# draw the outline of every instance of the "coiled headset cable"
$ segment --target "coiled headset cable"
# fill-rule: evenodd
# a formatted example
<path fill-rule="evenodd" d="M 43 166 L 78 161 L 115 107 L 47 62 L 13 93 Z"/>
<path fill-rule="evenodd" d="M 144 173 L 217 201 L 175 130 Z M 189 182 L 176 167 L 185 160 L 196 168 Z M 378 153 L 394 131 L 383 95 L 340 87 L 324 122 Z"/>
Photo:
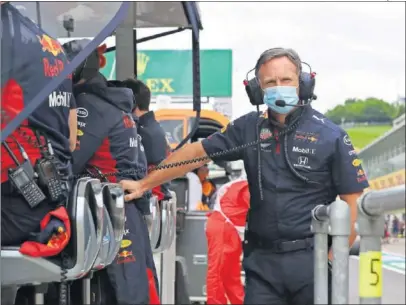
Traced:
<path fill-rule="evenodd" d="M 273 135 L 265 139 L 260 139 L 259 134 L 259 120 L 257 126 L 257 135 L 255 140 L 226 150 L 207 155 L 202 157 L 181 161 L 158 165 L 149 169 L 152 171 L 163 170 L 209 160 L 228 155 L 251 147 L 258 146 L 258 176 L 261 199 L 263 199 L 262 180 L 262 168 L 260 152 L 260 144 L 272 143 L 276 136 Z M 291 172 L 299 179 L 307 183 L 316 184 L 317 182 L 312 181 L 308 178 L 300 174 L 293 166 L 288 155 L 287 142 L 287 135 L 294 131 L 298 126 L 305 109 L 303 108 L 298 116 L 289 125 L 289 126 L 281 130 L 278 135 L 279 139 L 284 136 L 284 151 L 285 159 Z M 138 168 L 136 169 L 131 169 L 115 172 L 102 173 L 99 171 L 95 174 L 88 171 L 86 173 L 73 175 L 69 178 L 75 180 L 83 177 L 104 178 L 103 181 L 108 177 L 122 175 L 144 173 L 148 170 L 145 168 Z M 30 136 L 24 131 L 18 128 L 17 131 L 29 144 L 40 149 L 40 145 Z M 10 119 L 3 109 L 1 112 L 3 121 L 9 121 Z M 259 115 L 259 109 L 257 109 L 258 113 Z"/>

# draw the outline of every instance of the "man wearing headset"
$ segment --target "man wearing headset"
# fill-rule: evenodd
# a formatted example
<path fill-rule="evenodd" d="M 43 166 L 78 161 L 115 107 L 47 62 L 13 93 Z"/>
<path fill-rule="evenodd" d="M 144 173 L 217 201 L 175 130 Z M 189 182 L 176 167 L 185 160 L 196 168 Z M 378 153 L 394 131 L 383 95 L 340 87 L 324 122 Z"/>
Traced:
<path fill-rule="evenodd" d="M 302 69 L 301 60 L 293 49 L 276 48 L 265 51 L 260 57 L 255 67 L 256 80 L 262 92 L 263 100 L 269 109 L 260 115 L 254 112 L 245 115 L 235 120 L 222 133 L 217 133 L 202 141 L 188 145 L 174 153 L 162 163 L 166 164 L 180 162 L 195 158 L 198 162 L 187 164 L 182 163 L 169 169 L 153 172 L 140 181 L 121 181 L 123 188 L 132 193 L 126 196 L 126 201 L 139 197 L 146 191 L 157 185 L 180 176 L 209 161 L 209 159 L 233 161 L 243 158 L 251 195 L 244 244 L 244 259 L 243 264 L 246 276 L 246 287 L 245 304 L 314 304 L 313 246 L 314 242 L 310 228 L 311 220 L 311 211 L 316 205 L 332 203 L 338 195 L 349 204 L 351 212 L 352 232 L 349 242 L 353 243 L 356 236 L 354 226 L 357 210 L 356 201 L 368 184 L 359 161 L 354 153 L 354 149 L 346 132 L 311 107 L 308 103 L 313 93 L 308 97 L 309 78 L 305 78 Z M 232 149 L 259 139 L 265 142 L 243 149 Z M 232 150 L 228 153 L 219 153 Z"/>

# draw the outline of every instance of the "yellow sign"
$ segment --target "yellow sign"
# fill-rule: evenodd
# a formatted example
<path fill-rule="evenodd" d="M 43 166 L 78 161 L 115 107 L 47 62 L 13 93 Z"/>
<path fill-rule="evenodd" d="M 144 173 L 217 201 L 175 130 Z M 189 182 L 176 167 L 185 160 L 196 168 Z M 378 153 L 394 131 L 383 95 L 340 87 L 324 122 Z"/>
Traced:
<path fill-rule="evenodd" d="M 172 86 L 172 81 L 173 83 L 174 79 L 167 79 L 161 78 L 163 79 L 153 78 L 148 78 L 150 79 L 145 79 L 145 83 L 152 93 L 174 93 L 175 91 Z"/>
<path fill-rule="evenodd" d="M 353 166 L 356 167 L 357 167 L 361 165 L 361 160 L 359 159 L 354 159 L 352 163 Z"/>
<path fill-rule="evenodd" d="M 78 129 L 77 132 L 77 136 L 79 136 L 79 137 L 84 135 L 84 132 L 82 130 Z"/>
<path fill-rule="evenodd" d="M 147 79 L 143 79 L 143 80 L 152 93 L 174 93 L 175 91 L 171 83 L 175 80 L 171 78 L 145 78 Z M 137 54 L 137 76 L 140 77 L 146 72 L 147 67 L 149 60 L 150 62 L 150 57 L 144 53 L 140 52 L 138 53 Z"/>
<path fill-rule="evenodd" d="M 129 247 L 132 243 L 130 240 L 122 240 L 121 243 L 121 248 L 125 248 Z"/>
<path fill-rule="evenodd" d="M 147 65 L 150 59 L 145 53 L 139 52 L 137 54 L 137 75 L 140 76 L 144 74 L 147 67 Z"/>
<path fill-rule="evenodd" d="M 359 265 L 359 296 L 367 298 L 378 298 L 382 296 L 382 253 L 378 251 L 371 251 L 360 254 Z"/>
<path fill-rule="evenodd" d="M 370 187 L 370 189 L 378 190 L 405 184 L 405 169 L 403 169 L 392 173 L 369 181 Z"/>

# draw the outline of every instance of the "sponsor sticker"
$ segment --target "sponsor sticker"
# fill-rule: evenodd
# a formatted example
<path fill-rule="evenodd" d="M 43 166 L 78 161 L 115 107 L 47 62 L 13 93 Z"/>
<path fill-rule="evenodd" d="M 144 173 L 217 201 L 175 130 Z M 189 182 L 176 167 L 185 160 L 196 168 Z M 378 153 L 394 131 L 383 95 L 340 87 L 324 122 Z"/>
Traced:
<path fill-rule="evenodd" d="M 42 47 L 42 51 L 45 52 L 47 52 L 51 54 L 56 57 L 57 56 L 61 53 L 64 53 L 64 51 L 60 43 L 56 40 L 45 34 L 43 34 L 40 36 L 37 35 L 38 40 Z"/>
<path fill-rule="evenodd" d="M 64 63 L 62 60 L 55 58 L 43 58 L 43 68 L 44 76 L 52 78 L 57 76 L 63 71 L 64 67 Z"/>
<path fill-rule="evenodd" d="M 360 159 L 355 159 L 352 161 L 352 165 L 355 167 L 357 167 L 361 165 L 361 163 L 362 163 Z"/>
<path fill-rule="evenodd" d="M 73 93 L 61 91 L 55 91 L 50 94 L 48 99 L 49 101 L 49 107 L 65 107 L 70 108 L 70 101 Z"/>
<path fill-rule="evenodd" d="M 130 137 L 132 138 L 129 138 L 129 147 L 135 148 L 138 147 L 138 139 L 134 137 Z"/>
<path fill-rule="evenodd" d="M 121 242 L 121 248 L 125 248 L 129 247 L 132 243 L 132 242 L 131 240 L 123 239 Z"/>
<path fill-rule="evenodd" d="M 364 175 L 365 176 L 357 177 L 357 182 L 360 183 L 367 180 L 367 177 Z"/>
<path fill-rule="evenodd" d="M 135 262 L 135 256 L 134 256 L 132 251 L 129 251 L 125 250 L 120 252 L 117 254 L 117 264 L 123 264 L 133 262 Z"/>
<path fill-rule="evenodd" d="M 306 132 L 300 131 L 296 131 L 294 138 L 295 141 L 299 141 L 307 143 L 315 144 L 318 143 L 319 139 L 319 134 L 315 133 Z"/>
<path fill-rule="evenodd" d="M 260 139 L 263 140 L 268 139 L 268 138 L 272 137 L 272 133 L 270 129 L 268 128 L 262 128 L 260 131 Z"/>
<path fill-rule="evenodd" d="M 345 135 L 343 139 L 344 144 L 348 146 L 351 146 L 352 144 L 350 139 L 348 135 Z"/>
<path fill-rule="evenodd" d="M 292 151 L 297 153 L 306 154 L 314 155 L 316 151 L 316 149 L 306 148 L 302 148 L 295 146 L 294 145 Z"/>
<path fill-rule="evenodd" d="M 83 108 L 84 107 L 81 107 L 77 108 L 77 116 L 81 118 L 85 118 L 88 117 L 88 113 L 87 109 Z"/>
<path fill-rule="evenodd" d="M 304 156 L 299 156 L 297 162 L 298 163 L 293 164 L 294 167 L 301 168 L 311 169 L 311 166 L 308 165 L 308 157 Z"/>

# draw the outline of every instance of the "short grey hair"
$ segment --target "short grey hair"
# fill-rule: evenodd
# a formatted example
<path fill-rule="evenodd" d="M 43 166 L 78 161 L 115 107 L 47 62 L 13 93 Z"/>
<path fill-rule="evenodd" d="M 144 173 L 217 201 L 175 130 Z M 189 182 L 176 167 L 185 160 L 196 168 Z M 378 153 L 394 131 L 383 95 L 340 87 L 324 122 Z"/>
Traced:
<path fill-rule="evenodd" d="M 302 70 L 302 66 L 300 58 L 297 52 L 294 50 L 290 48 L 284 48 L 278 47 L 280 48 L 273 48 L 266 51 L 262 53 L 257 62 L 255 68 L 255 76 L 258 77 L 258 73 L 261 66 L 270 60 L 274 58 L 286 57 L 296 66 L 297 70 L 297 73 L 299 76 Z"/>

